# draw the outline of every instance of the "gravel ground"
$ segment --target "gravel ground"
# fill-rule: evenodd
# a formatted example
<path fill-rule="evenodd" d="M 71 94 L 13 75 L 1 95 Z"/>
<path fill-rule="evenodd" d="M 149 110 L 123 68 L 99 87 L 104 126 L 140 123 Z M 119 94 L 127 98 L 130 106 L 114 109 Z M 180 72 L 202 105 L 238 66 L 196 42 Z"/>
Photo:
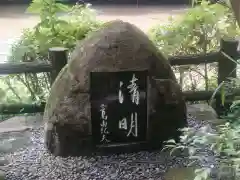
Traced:
<path fill-rule="evenodd" d="M 175 167 L 183 167 L 187 165 L 189 161 L 182 153 L 177 156 L 169 156 L 169 152 L 162 152 L 158 151 L 154 152 L 143 152 L 128 154 L 113 155 L 107 156 L 83 157 L 67 157 L 69 158 L 54 157 L 45 150 L 43 136 L 43 128 L 32 130 L 32 139 L 31 145 L 24 149 L 22 149 L 17 152 L 8 155 L 8 159 L 10 158 L 11 163 L 8 167 L 9 171 L 7 173 L 6 180 L 73 180 L 141 180 L 145 179 L 154 180 L 162 180 L 164 173 L 170 168 Z M 202 124 L 197 124 L 193 118 L 188 118 L 189 125 L 198 128 L 202 126 Z M 214 158 L 210 158 L 209 162 L 205 162 L 205 164 L 209 165 L 214 162 Z"/>

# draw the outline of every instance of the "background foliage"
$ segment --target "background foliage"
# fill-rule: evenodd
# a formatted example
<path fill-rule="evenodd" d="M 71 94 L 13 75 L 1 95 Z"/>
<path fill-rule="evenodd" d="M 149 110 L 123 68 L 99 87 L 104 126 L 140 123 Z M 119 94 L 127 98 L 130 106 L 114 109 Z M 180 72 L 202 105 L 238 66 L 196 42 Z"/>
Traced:
<path fill-rule="evenodd" d="M 196 176 L 194 180 L 209 180 L 214 179 L 212 175 L 215 173 L 217 179 L 227 179 L 238 180 L 240 177 L 240 130 L 239 132 L 240 123 L 239 119 L 240 111 L 239 101 L 234 101 L 227 115 L 223 117 L 223 121 L 218 125 L 206 125 L 199 129 L 189 127 L 182 129 L 183 134 L 179 143 L 173 140 L 169 140 L 166 145 L 166 148 L 170 148 L 173 152 L 177 149 L 184 149 L 188 152 L 190 160 L 192 160 L 191 165 L 195 162 L 201 163 L 202 165 L 197 167 L 195 171 Z M 209 23 L 203 24 L 204 28 L 210 27 L 206 32 L 205 40 L 207 40 L 204 47 L 198 44 L 198 43 L 193 46 L 198 48 L 202 53 L 210 52 L 219 49 L 219 38 L 236 38 L 239 34 L 239 28 L 237 25 L 228 1 L 223 6 L 213 5 L 209 9 L 206 1 L 202 1 L 201 5 L 196 8 L 204 8 L 204 12 L 203 16 L 207 15 L 209 17 L 203 20 Z M 225 91 L 230 92 L 235 89 L 240 87 L 239 78 L 235 78 L 228 81 L 223 81 L 220 86 L 216 88 L 216 91 L 224 89 L 223 99 L 225 95 Z M 203 154 L 199 153 L 202 148 L 207 148 L 213 153 L 207 153 Z M 205 163 L 210 160 L 209 154 L 213 154 L 214 160 L 213 164 Z M 165 50 L 175 53 L 179 53 L 170 48 Z M 197 36 L 197 40 L 193 43 L 199 42 L 201 36 Z M 239 62 L 229 58 L 229 60 L 233 61 L 239 66 Z M 163 44 L 165 43 L 161 36 L 159 41 Z M 191 42 L 189 51 L 184 52 L 192 53 Z M 207 11 L 214 7 L 214 12 Z M 216 20 L 216 26 L 212 23 Z M 214 21 L 210 21 L 212 16 Z M 182 42 L 186 42 L 183 37 Z M 193 27 L 193 32 L 196 30 Z M 159 45 L 157 40 L 156 44 Z M 182 49 L 180 46 L 179 51 Z"/>
<path fill-rule="evenodd" d="M 206 0 L 202 0 L 197 2 L 199 3 L 188 10 L 182 15 L 176 18 L 171 18 L 167 24 L 157 25 L 151 29 L 149 33 L 152 40 L 155 42 L 156 46 L 168 56 L 185 55 L 205 54 L 211 52 L 218 51 L 220 47 L 220 42 L 221 38 L 233 38 L 238 36 L 240 32 L 236 24 L 236 20 L 228 3 L 224 4 L 211 4 Z M 176 67 L 175 72 L 184 90 L 195 90 L 204 89 L 208 90 L 217 88 L 216 77 L 217 66 L 213 63 L 208 65 L 192 66 L 186 66 Z"/>
<path fill-rule="evenodd" d="M 13 44 L 11 53 L 7 60 L 11 62 L 27 61 L 48 61 L 48 48 L 56 46 L 64 46 L 72 50 L 78 41 L 82 39 L 90 32 L 96 30 L 101 27 L 102 23 L 96 20 L 96 15 L 93 9 L 88 5 L 76 5 L 71 7 L 58 3 L 54 0 L 34 0 L 28 9 L 29 12 L 38 13 L 40 17 L 40 21 L 33 29 L 24 29 L 20 38 Z M 169 20 L 169 23 L 154 26 L 149 32 L 149 35 L 159 49 L 169 56 L 178 55 L 190 55 L 202 53 L 206 53 L 219 50 L 220 44 L 221 37 L 236 37 L 239 33 L 239 28 L 236 28 L 236 22 L 230 8 L 226 5 L 215 4 L 209 5 L 209 1 L 203 0 L 199 4 L 189 9 L 183 14 L 176 18 Z M 1 102 L 6 103 L 13 103 L 20 102 L 29 103 L 39 101 L 45 101 L 49 91 L 50 85 L 49 86 L 50 78 L 48 73 L 40 73 L 38 74 L 30 74 L 2 76 L 0 82 L 1 86 L 0 93 Z M 215 64 L 210 65 L 192 66 L 186 66 L 176 67 L 175 71 L 180 83 L 184 90 L 196 90 L 205 89 L 207 90 L 216 88 L 216 70 L 217 68 Z"/>
<path fill-rule="evenodd" d="M 97 29 L 101 26 L 101 22 L 97 21 L 95 13 L 93 9 L 91 9 L 90 5 L 81 5 L 77 4 L 71 7 L 58 3 L 54 0 L 33 0 L 28 9 L 29 12 L 39 14 L 40 20 L 34 28 L 28 29 L 24 29 L 21 36 L 12 46 L 11 53 L 7 60 L 10 62 L 20 62 L 43 61 L 48 61 L 48 49 L 52 47 L 66 47 L 71 51 L 75 46 L 78 41 L 83 39 L 88 33 Z M 0 83 L 0 99 L 1 103 L 30 103 L 34 102 L 45 101 L 49 91 L 50 85 L 50 77 L 48 73 L 40 73 L 38 74 L 28 74 L 1 76 Z"/>

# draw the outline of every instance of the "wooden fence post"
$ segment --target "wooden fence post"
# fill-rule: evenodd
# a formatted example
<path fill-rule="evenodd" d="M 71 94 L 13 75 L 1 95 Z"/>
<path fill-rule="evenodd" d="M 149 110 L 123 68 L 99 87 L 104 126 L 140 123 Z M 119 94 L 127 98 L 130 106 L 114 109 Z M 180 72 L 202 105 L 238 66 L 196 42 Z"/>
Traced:
<path fill-rule="evenodd" d="M 68 59 L 68 49 L 66 48 L 58 47 L 54 47 L 49 49 L 49 58 L 52 65 L 52 69 L 53 68 L 51 72 L 51 84 L 53 83 L 61 70 L 67 63 Z"/>
<path fill-rule="evenodd" d="M 236 78 L 237 74 L 236 68 L 237 66 L 238 65 L 223 54 L 224 53 L 236 61 L 239 56 L 238 50 L 238 41 L 236 40 L 226 40 L 222 39 L 221 42 L 221 52 L 218 62 L 218 85 L 224 81 L 228 81 L 227 77 Z M 227 109 L 228 109 L 232 102 L 231 100 L 231 96 L 227 97 L 226 97 L 224 106 L 222 103 L 221 97 L 218 96 L 216 99 L 216 109 L 219 116 L 224 115 L 225 115 Z"/>

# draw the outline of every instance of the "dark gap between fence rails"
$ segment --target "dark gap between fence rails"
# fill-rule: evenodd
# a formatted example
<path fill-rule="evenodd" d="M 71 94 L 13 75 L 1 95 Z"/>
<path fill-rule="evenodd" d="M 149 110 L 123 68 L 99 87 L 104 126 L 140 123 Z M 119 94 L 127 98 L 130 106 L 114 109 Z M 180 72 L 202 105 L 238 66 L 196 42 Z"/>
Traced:
<path fill-rule="evenodd" d="M 1 105 L 0 103 L 0 110 L 1 114 L 15 114 L 34 113 L 39 113 L 44 112 L 45 104 L 45 102 L 44 101 L 41 105 L 37 104 L 17 104 Z M 215 91 L 195 91 L 197 92 L 189 91 L 184 91 L 183 94 L 185 98 L 186 101 L 200 101 L 209 100 L 212 96 L 214 92 Z M 221 94 L 217 93 L 217 97 L 218 96 Z M 237 93 L 240 95 L 240 92 Z"/>
<path fill-rule="evenodd" d="M 238 59 L 240 54 L 237 50 L 238 41 L 232 40 L 221 40 L 221 50 L 218 52 L 214 52 L 210 53 L 191 56 L 184 56 L 170 57 L 169 59 L 171 66 L 192 65 L 197 65 L 207 63 L 211 63 L 218 62 L 219 69 L 218 72 L 218 84 L 219 84 L 228 77 L 236 77 L 236 71 L 233 70 L 236 69 L 236 63 L 235 63 L 223 56 L 221 52 L 224 52 L 234 59 Z M 52 63 L 40 62 L 12 63 L 0 64 L 0 74 L 4 75 L 9 74 L 33 73 L 50 72 L 51 74 L 51 83 L 53 83 L 61 69 L 66 65 L 68 60 L 67 49 L 65 48 L 58 47 L 56 48 L 51 48 L 49 51 L 49 62 Z M 0 110 L 2 114 L 14 114 L 33 113 L 44 112 L 45 103 L 44 102 L 40 105 L 32 104 L 10 104 L 8 105 L 0 104 Z M 214 91 L 185 91 L 183 93 L 186 101 L 201 101 L 208 100 L 213 96 Z M 223 109 L 220 106 L 220 97 L 218 92 L 216 97 L 218 104 L 216 109 Z M 240 95 L 240 91 L 236 90 L 235 95 Z"/>
<path fill-rule="evenodd" d="M 44 112 L 44 109 L 46 104 L 47 103 L 43 102 L 39 105 L 40 104 L 11 104 L 7 105 L 3 104 L 1 105 L 0 103 L 0 110 L 1 114 L 6 114 L 4 115 L 11 114 L 15 114 L 34 113 L 40 113 Z M 195 101 L 203 101 L 210 100 L 214 92 L 215 91 L 195 91 L 197 92 L 189 91 L 185 91 L 184 90 L 183 95 L 186 101 L 192 102 Z M 240 91 L 239 89 L 234 92 L 233 91 L 233 95 L 240 96 Z M 220 97 L 220 92 L 216 93 L 216 97 Z"/>
<path fill-rule="evenodd" d="M 44 112 L 44 110 L 46 103 L 44 102 L 39 105 L 40 104 L 12 104 L 6 105 L 8 104 L 3 104 L 1 105 L 0 103 L 0 114 L 6 115 L 13 114 L 17 114 L 34 113 L 40 113 Z"/>
<path fill-rule="evenodd" d="M 60 53 L 60 50 L 56 55 L 54 51 L 49 51 L 53 54 L 51 54 L 52 57 L 51 62 L 56 62 L 53 67 L 53 65 L 52 64 L 45 62 L 35 62 L 15 63 L 5 63 L 0 65 L 0 73 L 1 75 L 14 74 L 29 73 L 33 73 L 50 72 L 55 69 L 54 66 L 58 65 L 57 71 L 56 69 L 54 73 L 58 73 L 58 70 L 62 68 L 62 67 L 66 65 L 64 64 L 66 57 L 60 59 L 59 57 L 60 57 L 66 53 L 66 49 L 64 49 L 64 51 Z M 171 66 L 184 65 L 197 65 L 205 63 L 211 63 L 218 62 L 219 56 L 220 58 L 220 53 L 218 52 L 214 52 L 205 55 L 187 56 L 182 56 L 170 57 L 169 60 Z"/>
<path fill-rule="evenodd" d="M 0 74 L 3 75 L 14 74 L 31 73 L 52 72 L 51 71 L 53 68 L 51 64 L 46 62 L 29 62 L 25 63 L 5 63 L 0 65 Z"/>

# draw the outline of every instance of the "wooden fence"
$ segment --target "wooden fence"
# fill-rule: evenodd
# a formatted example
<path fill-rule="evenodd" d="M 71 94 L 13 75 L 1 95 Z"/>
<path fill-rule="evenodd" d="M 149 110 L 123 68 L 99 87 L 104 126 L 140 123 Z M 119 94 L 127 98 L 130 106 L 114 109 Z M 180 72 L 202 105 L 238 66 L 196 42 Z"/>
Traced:
<path fill-rule="evenodd" d="M 218 85 L 228 77 L 236 77 L 236 70 L 237 64 L 225 56 L 224 53 L 236 60 L 240 57 L 238 50 L 238 41 L 232 40 L 221 40 L 221 48 L 219 52 L 216 52 L 202 55 L 190 56 L 186 56 L 170 57 L 169 59 L 171 66 L 192 65 L 198 65 L 206 63 L 211 63 L 218 62 Z M 0 74 L 4 75 L 9 74 L 34 73 L 47 72 L 51 72 L 51 82 L 53 82 L 62 68 L 64 67 L 68 60 L 67 49 L 63 48 L 51 48 L 49 51 L 49 56 L 51 64 L 40 62 L 12 63 L 0 64 Z M 34 113 L 43 112 L 45 105 L 44 101 L 41 105 L 31 104 L 22 104 L 6 105 L 0 104 L 0 113 L 4 114 Z M 203 101 L 208 100 L 213 96 L 214 91 L 184 91 L 183 93 L 186 101 Z M 220 112 L 222 108 L 219 93 L 217 93 L 216 97 L 216 101 L 217 111 Z M 240 93 L 237 89 L 235 93 L 238 96 Z"/>

